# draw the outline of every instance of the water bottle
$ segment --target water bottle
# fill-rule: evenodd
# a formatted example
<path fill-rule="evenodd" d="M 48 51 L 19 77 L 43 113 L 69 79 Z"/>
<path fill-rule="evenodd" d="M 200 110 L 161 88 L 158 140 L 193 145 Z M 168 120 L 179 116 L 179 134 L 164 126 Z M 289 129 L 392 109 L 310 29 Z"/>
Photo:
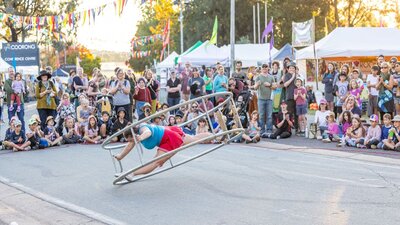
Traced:
<path fill-rule="evenodd" d="M 306 126 L 305 133 L 305 138 L 309 138 L 308 126 L 307 128 Z"/>

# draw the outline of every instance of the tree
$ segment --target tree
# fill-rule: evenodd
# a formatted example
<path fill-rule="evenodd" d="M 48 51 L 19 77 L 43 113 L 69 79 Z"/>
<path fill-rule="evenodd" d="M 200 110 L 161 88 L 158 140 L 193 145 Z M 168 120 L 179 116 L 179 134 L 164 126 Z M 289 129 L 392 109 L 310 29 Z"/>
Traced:
<path fill-rule="evenodd" d="M 67 63 L 70 64 L 76 64 L 76 60 L 78 56 L 80 60 L 80 65 L 83 69 L 85 74 L 91 75 L 92 71 L 96 67 L 100 69 L 101 65 L 101 59 L 100 57 L 96 57 L 92 54 L 90 50 L 85 47 L 81 45 L 79 45 L 75 48 L 70 47 L 68 50 L 67 55 Z"/>
<path fill-rule="evenodd" d="M 174 7 L 172 0 L 160 0 L 155 3 L 155 1 L 146 3 L 145 7 L 143 9 L 143 19 L 139 22 L 137 31 L 134 37 L 148 36 L 158 34 L 162 34 L 163 31 L 168 19 L 170 19 L 170 49 L 174 49 L 177 42 L 175 37 L 178 32 L 179 34 L 177 23 L 177 17 L 178 15 L 176 7 Z M 130 66 L 135 70 L 140 71 L 144 70 L 146 66 L 151 66 L 154 59 L 159 60 L 162 47 L 162 40 L 156 40 L 155 42 L 151 43 L 135 48 L 134 51 L 151 51 L 152 53 L 150 57 L 146 57 L 138 59 L 131 56 L 128 61 Z M 154 6 L 151 4 L 155 4 Z"/>

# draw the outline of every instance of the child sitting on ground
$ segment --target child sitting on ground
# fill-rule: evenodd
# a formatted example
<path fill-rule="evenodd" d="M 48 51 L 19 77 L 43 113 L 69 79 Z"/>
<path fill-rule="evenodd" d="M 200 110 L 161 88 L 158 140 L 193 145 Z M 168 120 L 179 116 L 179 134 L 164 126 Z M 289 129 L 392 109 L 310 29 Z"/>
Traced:
<path fill-rule="evenodd" d="M 259 115 L 257 111 L 253 111 L 251 115 L 251 121 L 249 122 L 249 126 L 247 130 L 247 132 L 250 138 L 251 138 L 250 141 L 251 142 L 256 143 L 260 141 L 260 133 L 261 127 L 259 127 L 258 122 Z M 249 142 L 249 140 L 246 140 L 246 143 Z"/>
<path fill-rule="evenodd" d="M 389 131 L 388 139 L 384 140 L 383 142 L 384 144 L 383 149 L 388 150 L 400 150 L 400 115 L 396 115 L 393 119 L 392 121 L 394 125 Z"/>
<path fill-rule="evenodd" d="M 196 135 L 198 134 L 205 133 L 209 133 L 209 127 L 207 122 L 206 119 L 202 118 L 201 117 L 198 121 L 197 127 L 196 130 Z"/>
<path fill-rule="evenodd" d="M 11 95 L 11 97 L 9 111 L 13 111 L 14 109 L 14 102 L 18 103 L 17 104 L 17 112 L 20 112 L 21 108 L 21 98 L 23 98 L 23 94 L 25 94 L 26 93 L 24 83 L 22 80 L 22 76 L 20 73 L 16 73 L 14 82 L 13 80 L 12 83 L 12 88 L 13 92 Z"/>
<path fill-rule="evenodd" d="M 93 111 L 92 107 L 89 106 L 89 101 L 87 98 L 83 98 L 81 101 L 81 105 L 77 107 L 77 117 L 76 130 L 79 135 L 82 136 L 84 135 L 84 130 L 88 123 L 88 119 L 90 115 L 91 115 Z"/>
<path fill-rule="evenodd" d="M 296 102 L 296 114 L 298 117 L 299 128 L 300 130 L 299 135 L 301 136 L 305 136 L 306 120 L 307 108 L 306 95 L 306 90 L 302 85 L 302 80 L 298 77 L 295 82 L 296 87 L 294 91 L 294 98 Z"/>
<path fill-rule="evenodd" d="M 327 119 L 327 128 L 322 135 L 322 141 L 325 143 L 329 143 L 333 141 L 337 141 L 340 140 L 339 135 L 340 130 L 338 125 L 335 120 L 335 116 L 334 112 L 329 112 L 326 119 Z"/>
<path fill-rule="evenodd" d="M 381 140 L 377 146 L 378 149 L 383 149 L 385 140 L 387 140 L 389 135 L 389 130 L 391 130 L 393 126 L 392 127 L 391 120 L 391 115 L 387 113 L 383 115 L 383 125 L 381 129 Z"/>
<path fill-rule="evenodd" d="M 106 139 L 108 136 L 112 134 L 112 128 L 113 124 L 111 120 L 110 121 L 110 116 L 108 112 L 107 111 L 103 111 L 102 113 L 102 117 L 100 118 L 98 122 L 98 126 L 100 131 L 100 135 L 102 139 Z"/>
<path fill-rule="evenodd" d="M 83 138 L 85 144 L 100 144 L 101 142 L 100 143 L 101 136 L 99 135 L 99 131 L 97 123 L 97 120 L 95 116 L 91 115 L 88 119 L 88 124 L 85 129 L 85 134 Z"/>
<path fill-rule="evenodd" d="M 75 108 L 74 103 L 73 105 L 70 101 L 70 98 L 68 93 L 64 93 L 62 96 L 62 100 L 57 108 L 58 114 L 56 118 L 57 124 L 58 124 L 57 128 L 57 132 L 62 133 L 64 122 L 65 118 L 69 117 L 74 118 L 76 117 Z"/>
<path fill-rule="evenodd" d="M 38 122 L 33 118 L 32 117 L 29 121 L 29 128 L 26 133 L 26 137 L 30 143 L 30 148 L 33 150 L 40 148 L 40 141 L 41 139 L 44 135 L 43 130 L 42 132 L 39 126 L 38 127 Z"/>
<path fill-rule="evenodd" d="M 50 146 L 54 146 L 56 145 L 60 146 L 61 145 L 62 137 L 59 135 L 54 126 L 55 121 L 53 116 L 48 116 L 46 120 L 47 127 L 44 130 L 44 137 Z"/>
<path fill-rule="evenodd" d="M 274 133 L 267 136 L 268 137 L 272 139 L 289 138 L 292 134 L 291 130 L 292 130 L 294 122 L 293 121 L 293 115 L 287 111 L 287 102 L 283 101 L 280 106 L 281 106 L 281 110 L 278 114 L 276 118 L 276 125 L 277 129 Z"/>
<path fill-rule="evenodd" d="M 349 111 L 344 111 L 339 117 L 339 123 L 341 126 L 342 135 L 345 136 L 346 133 L 348 128 L 351 127 L 352 123 L 351 119 L 352 117 L 352 113 Z"/>
<path fill-rule="evenodd" d="M 128 120 L 125 119 L 126 112 L 124 107 L 119 107 L 117 113 L 118 118 L 117 119 L 114 123 L 113 125 L 112 132 L 114 134 L 119 131 L 125 128 L 129 124 Z M 124 142 L 126 141 L 123 136 L 123 134 L 121 134 L 119 135 L 112 140 L 115 142 Z"/>
<path fill-rule="evenodd" d="M 319 110 L 316 111 L 315 115 L 315 119 L 314 124 L 315 122 L 316 126 L 314 125 L 316 127 L 317 131 L 316 130 L 317 136 L 317 140 L 322 140 L 322 135 L 328 127 L 327 121 L 327 117 L 330 113 L 330 111 L 325 109 L 327 108 L 327 102 L 325 99 L 321 99 L 320 101 Z"/>
<path fill-rule="evenodd" d="M 347 129 L 344 139 L 344 142 L 339 143 L 338 146 L 341 147 L 345 145 L 353 147 L 356 147 L 357 145 L 358 144 L 363 143 L 363 138 L 365 135 L 365 130 L 363 126 L 362 127 L 361 119 L 357 116 L 353 116 L 352 121 L 352 126 Z"/>
<path fill-rule="evenodd" d="M 15 130 L 14 121 L 19 119 L 15 116 L 13 116 L 10 121 L 9 126 L 9 127 L 6 131 L 4 140 L 10 140 L 11 136 L 11 135 L 14 131 Z"/>
<path fill-rule="evenodd" d="M 28 141 L 26 141 L 26 137 L 24 132 L 22 130 L 22 124 L 20 120 L 17 119 L 13 121 L 14 127 L 15 129 L 10 135 L 3 143 L 3 144 L 6 148 L 7 149 L 11 149 L 16 152 L 17 151 L 31 150 L 30 149 L 30 142 Z"/>
<path fill-rule="evenodd" d="M 64 145 L 65 144 L 75 144 L 83 142 L 81 137 L 76 131 L 74 127 L 75 119 L 71 117 L 67 117 L 64 122 L 65 127 L 65 131 L 63 133 L 64 135 L 62 136 Z"/>
<path fill-rule="evenodd" d="M 376 149 L 381 139 L 381 129 L 379 125 L 378 124 L 379 119 L 377 115 L 373 114 L 370 117 L 370 126 L 368 129 L 367 134 L 363 142 L 362 140 L 361 143 L 356 146 L 360 148 Z"/>

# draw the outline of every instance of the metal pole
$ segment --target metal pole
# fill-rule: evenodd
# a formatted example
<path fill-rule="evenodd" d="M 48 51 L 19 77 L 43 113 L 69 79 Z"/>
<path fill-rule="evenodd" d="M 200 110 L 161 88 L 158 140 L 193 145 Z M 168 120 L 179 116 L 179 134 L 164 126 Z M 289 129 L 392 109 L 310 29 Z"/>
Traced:
<path fill-rule="evenodd" d="M 235 51 L 235 0 L 231 0 L 231 4 L 230 15 L 231 13 L 230 22 L 230 43 L 231 47 L 230 62 L 230 74 L 232 74 L 234 70 Z"/>
<path fill-rule="evenodd" d="M 254 43 L 255 45 L 257 40 L 256 37 L 256 9 L 254 4 L 253 7 L 253 33 L 254 39 Z"/>
<path fill-rule="evenodd" d="M 181 54 L 184 52 L 183 37 L 183 0 L 181 0 L 180 17 L 179 16 L 180 20 L 180 34 Z"/>
<path fill-rule="evenodd" d="M 266 27 L 268 22 L 267 21 L 267 15 L 268 11 L 267 4 L 267 0 L 265 0 L 265 6 L 264 4 L 265 8 L 265 25 Z"/>
<path fill-rule="evenodd" d="M 64 46 L 64 65 L 67 65 L 67 57 L 66 44 Z"/>
<path fill-rule="evenodd" d="M 258 1 L 257 3 L 257 13 L 258 29 L 258 43 L 261 43 L 260 30 L 260 6 Z"/>

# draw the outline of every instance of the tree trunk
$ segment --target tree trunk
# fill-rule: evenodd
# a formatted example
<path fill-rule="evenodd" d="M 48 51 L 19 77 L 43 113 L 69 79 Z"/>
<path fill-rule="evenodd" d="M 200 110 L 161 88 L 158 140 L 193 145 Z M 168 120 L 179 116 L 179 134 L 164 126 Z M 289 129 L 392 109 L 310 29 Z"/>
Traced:
<path fill-rule="evenodd" d="M 333 2 L 334 10 L 335 23 L 336 27 L 339 27 L 340 23 L 339 25 L 339 16 L 338 9 L 337 4 L 338 6 L 338 0 L 334 0 Z"/>
<path fill-rule="evenodd" d="M 11 41 L 14 42 L 18 42 L 18 35 L 16 30 L 14 26 L 13 25 L 10 27 L 11 33 Z"/>

